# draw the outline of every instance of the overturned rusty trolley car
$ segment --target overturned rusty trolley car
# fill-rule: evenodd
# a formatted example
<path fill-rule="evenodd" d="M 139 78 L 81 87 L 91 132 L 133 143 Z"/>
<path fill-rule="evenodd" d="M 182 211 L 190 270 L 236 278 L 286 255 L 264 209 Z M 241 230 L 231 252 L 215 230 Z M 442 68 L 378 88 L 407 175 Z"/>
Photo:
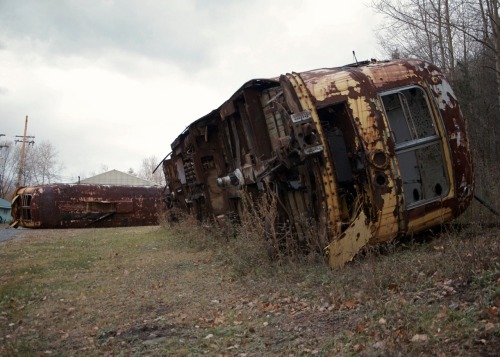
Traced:
<path fill-rule="evenodd" d="M 254 196 L 264 190 L 274 190 L 279 200 L 279 220 L 289 223 L 299 240 L 307 233 L 300 221 L 313 220 L 319 228 L 315 234 L 325 235 L 331 267 L 338 267 L 350 260 L 365 245 L 387 241 L 399 236 L 424 230 L 457 217 L 470 204 L 474 186 L 471 160 L 464 122 L 456 97 L 442 72 L 432 64 L 417 60 L 397 60 L 381 62 L 374 61 L 358 63 L 337 68 L 327 68 L 298 73 L 290 73 L 274 79 L 257 79 L 247 82 L 222 106 L 194 122 L 172 143 L 172 153 L 162 162 L 170 194 L 169 204 L 188 210 L 201 220 L 238 213 L 241 208 L 242 190 L 250 191 Z"/>
<path fill-rule="evenodd" d="M 21 226 L 27 228 L 62 228 L 111 227 L 155 225 L 159 223 L 159 216 L 164 206 L 162 196 L 163 188 L 159 186 L 124 186 L 89 184 L 50 184 L 39 186 L 23 187 L 17 190 L 12 203 L 13 227 Z"/>

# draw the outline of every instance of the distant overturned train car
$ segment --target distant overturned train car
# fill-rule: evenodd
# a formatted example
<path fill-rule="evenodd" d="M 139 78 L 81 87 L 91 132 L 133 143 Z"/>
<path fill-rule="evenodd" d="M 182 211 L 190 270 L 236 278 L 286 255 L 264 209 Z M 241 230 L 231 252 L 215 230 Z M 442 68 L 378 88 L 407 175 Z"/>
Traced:
<path fill-rule="evenodd" d="M 390 240 L 398 236 L 424 230 L 454 218 L 464 211 L 471 201 L 474 185 L 471 160 L 464 122 L 456 97 L 441 71 L 433 65 L 419 60 L 397 60 L 381 62 L 373 61 L 354 64 L 338 68 L 327 68 L 283 75 L 275 79 L 257 79 L 247 82 L 228 100 L 217 109 L 194 122 L 172 143 L 172 154 L 162 162 L 170 194 L 169 205 L 184 208 L 202 220 L 239 213 L 242 208 L 242 191 L 248 191 L 254 196 L 271 189 L 278 199 L 278 219 L 265 223 L 269 225 L 289 224 L 299 240 L 304 240 L 310 232 L 302 223 L 314 221 L 318 228 L 313 234 L 324 235 L 332 267 L 341 266 L 352 258 L 363 246 Z"/>
<path fill-rule="evenodd" d="M 158 224 L 159 213 L 164 205 L 162 195 L 163 188 L 156 186 L 147 187 L 141 186 L 122 186 L 79 184 L 51 184 L 47 185 L 21 188 L 17 191 L 12 203 L 13 226 L 20 226 L 28 228 L 69 228 L 102 227 L 137 226 Z"/>

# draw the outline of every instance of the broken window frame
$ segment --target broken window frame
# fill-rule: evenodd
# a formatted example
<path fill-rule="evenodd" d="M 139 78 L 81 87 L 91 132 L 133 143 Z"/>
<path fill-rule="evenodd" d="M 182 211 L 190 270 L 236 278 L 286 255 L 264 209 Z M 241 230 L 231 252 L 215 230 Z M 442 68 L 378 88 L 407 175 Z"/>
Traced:
<path fill-rule="evenodd" d="M 25 221 L 31 221 L 31 205 L 32 195 L 30 194 L 22 194 L 21 199 L 22 219 Z"/>
<path fill-rule="evenodd" d="M 398 163 L 399 174 L 404 182 L 402 166 L 401 154 L 413 152 L 417 155 L 417 151 L 429 147 L 438 146 L 442 164 L 442 168 L 446 182 L 446 187 L 438 194 L 433 197 L 414 198 L 414 202 L 407 202 L 407 198 L 409 193 L 405 193 L 404 183 L 402 188 L 407 210 L 411 209 L 445 198 L 451 191 L 452 184 L 449 171 L 446 162 L 445 151 L 447 148 L 443 143 L 443 138 L 441 132 L 443 124 L 437 118 L 429 98 L 429 94 L 424 87 L 417 85 L 410 85 L 378 93 L 379 100 L 388 126 L 390 130 L 391 135 L 394 139 L 395 147 L 395 152 Z M 421 93 L 426 105 L 428 117 L 431 121 L 434 133 L 431 135 L 421 136 L 418 132 L 410 111 L 404 92 L 412 89 L 416 89 Z M 401 107 L 411 140 L 397 141 L 398 134 L 391 125 L 391 120 L 384 102 L 383 97 L 398 94 Z M 419 184 L 423 184 L 421 178 Z M 420 177 L 423 174 L 419 171 Z M 415 158 L 416 162 L 419 159 Z"/>

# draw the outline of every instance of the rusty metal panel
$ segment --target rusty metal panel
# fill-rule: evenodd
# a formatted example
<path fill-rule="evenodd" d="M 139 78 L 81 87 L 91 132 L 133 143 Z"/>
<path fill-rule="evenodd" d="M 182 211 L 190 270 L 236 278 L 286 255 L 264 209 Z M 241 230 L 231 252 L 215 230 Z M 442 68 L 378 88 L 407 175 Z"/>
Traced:
<path fill-rule="evenodd" d="M 20 188 L 15 195 L 20 197 L 12 202 L 12 216 L 17 225 L 28 228 L 66 228 L 107 227 L 151 225 L 158 225 L 158 218 L 164 206 L 162 195 L 164 188 L 158 187 L 118 186 L 77 184 L 49 184 L 49 185 Z"/>
<path fill-rule="evenodd" d="M 278 213 L 279 224 L 288 224 L 299 240 L 305 240 L 307 234 L 315 234 L 304 228 L 301 222 L 314 221 L 320 235 L 330 242 L 328 248 L 331 266 L 340 267 L 352 258 L 365 244 L 376 244 L 404 234 L 421 231 L 458 216 L 470 203 L 474 187 L 471 158 L 464 121 L 452 89 L 443 74 L 434 65 L 418 60 L 398 60 L 381 62 L 373 61 L 350 65 L 282 75 L 278 79 L 262 80 L 258 79 L 247 82 L 226 102 L 207 116 L 196 121 L 174 141 L 172 158 L 164 162 L 169 194 L 167 200 L 195 215 L 201 220 L 237 215 L 242 211 L 241 198 L 245 190 L 255 197 L 270 189 L 280 198 L 281 208 Z M 215 135 L 204 135 L 204 142 L 194 139 L 201 123 L 208 120 Z M 194 169 L 189 179 L 183 179 L 183 172 L 190 171 L 191 165 Z"/>

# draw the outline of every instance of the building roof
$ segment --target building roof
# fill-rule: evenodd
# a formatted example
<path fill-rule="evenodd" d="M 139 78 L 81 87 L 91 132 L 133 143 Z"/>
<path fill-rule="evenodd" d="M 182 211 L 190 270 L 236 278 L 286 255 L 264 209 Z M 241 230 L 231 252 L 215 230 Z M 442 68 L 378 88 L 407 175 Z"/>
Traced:
<path fill-rule="evenodd" d="M 113 170 L 91 177 L 82 180 L 78 183 L 85 184 L 97 184 L 110 185 L 133 186 L 158 186 L 158 184 L 152 181 L 142 179 L 132 175 L 116 170 Z"/>
<path fill-rule="evenodd" d="M 0 198 L 0 208 L 4 208 L 11 209 L 11 203 L 8 201 L 4 199 Z"/>

